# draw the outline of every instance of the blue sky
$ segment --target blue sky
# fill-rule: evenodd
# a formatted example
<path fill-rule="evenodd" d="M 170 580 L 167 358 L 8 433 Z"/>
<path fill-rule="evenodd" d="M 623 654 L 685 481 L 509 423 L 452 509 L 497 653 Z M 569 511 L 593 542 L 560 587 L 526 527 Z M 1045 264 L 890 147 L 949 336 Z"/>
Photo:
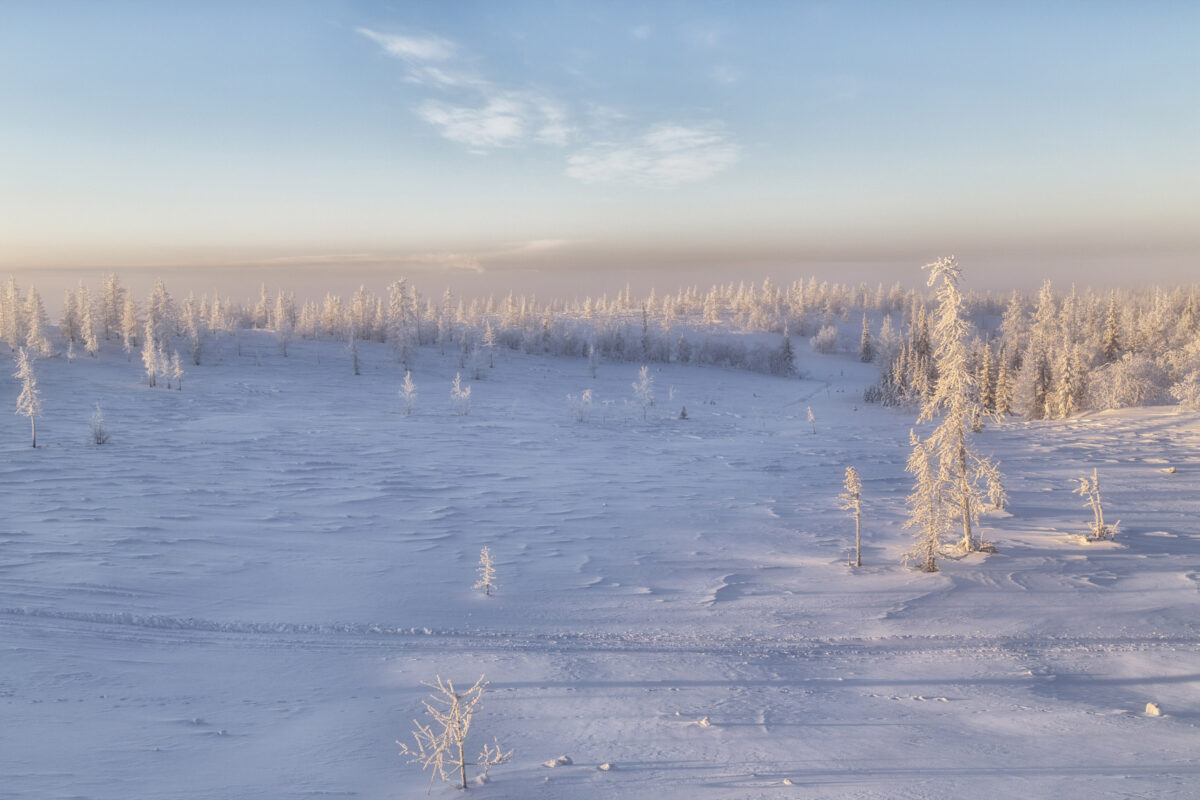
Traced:
<path fill-rule="evenodd" d="M 940 3 L 206 2 L 10 2 L 0 15 L 0 267 L 243 264 L 376 264 L 434 270 L 622 266 L 763 266 L 844 261 L 923 262 L 946 252 L 992 264 L 1145 258 L 1164 279 L 1195 278 L 1200 240 L 1200 3 Z"/>

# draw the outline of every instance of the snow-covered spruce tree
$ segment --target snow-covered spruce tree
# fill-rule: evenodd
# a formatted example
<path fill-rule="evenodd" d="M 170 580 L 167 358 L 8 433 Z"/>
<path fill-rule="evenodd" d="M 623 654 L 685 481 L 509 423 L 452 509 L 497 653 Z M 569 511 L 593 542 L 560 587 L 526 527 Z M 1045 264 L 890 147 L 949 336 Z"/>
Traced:
<path fill-rule="evenodd" d="M 494 739 L 492 745 L 484 745 L 479 755 L 473 761 L 466 758 L 466 740 L 473 717 L 479 707 L 483 692 L 487 685 L 482 674 L 472 687 L 460 693 L 449 680 L 443 681 L 438 675 L 434 684 L 422 683 L 435 691 L 423 704 L 432 722 L 424 725 L 414 720 L 414 747 L 397 740 L 401 756 L 407 756 L 410 763 L 420 763 L 423 769 L 431 769 L 430 788 L 436 778 L 451 783 L 457 778 L 459 789 L 467 789 L 467 766 L 483 769 L 481 777 L 486 775 L 489 768 L 505 762 L 511 757 L 513 750 L 504 751 Z"/>
<path fill-rule="evenodd" d="M 589 342 L 587 347 L 588 363 L 589 376 L 594 379 L 596 375 L 598 363 L 598 353 L 594 340 Z"/>
<path fill-rule="evenodd" d="M 416 388 L 411 376 L 411 371 L 406 371 L 405 379 L 398 394 L 403 398 L 405 405 L 405 414 L 411 416 L 416 407 L 418 396 Z"/>
<path fill-rule="evenodd" d="M 53 350 L 46 331 L 48 325 L 47 316 L 41 299 L 35 287 L 31 286 L 28 292 L 24 312 L 24 318 L 26 325 L 26 331 L 25 346 L 33 352 L 35 356 L 47 358 L 53 355 Z"/>
<path fill-rule="evenodd" d="M 815 436 L 815 416 L 810 405 L 807 409 L 807 419 L 811 427 L 811 434 Z"/>
<path fill-rule="evenodd" d="M 357 376 L 360 375 L 360 362 L 358 350 L 358 345 L 359 333 L 352 321 L 347 330 L 347 349 L 351 357 L 353 374 Z"/>
<path fill-rule="evenodd" d="M 653 383 L 653 377 L 648 374 L 648 367 L 643 365 L 639 371 L 639 376 L 638 380 L 632 383 L 633 392 L 638 403 L 642 407 L 644 420 L 648 419 L 648 408 L 652 406 L 654 402 Z"/>
<path fill-rule="evenodd" d="M 479 565 L 477 569 L 478 580 L 473 588 L 484 590 L 486 596 L 490 596 L 493 590 L 499 587 L 495 582 L 495 571 L 493 558 L 489 548 L 485 546 L 481 549 L 480 556 Z"/>
<path fill-rule="evenodd" d="M 785 325 L 780 347 L 772 353 L 769 364 L 770 373 L 791 377 L 797 374 L 795 363 L 795 354 L 788 329 Z"/>
<path fill-rule="evenodd" d="M 861 362 L 867 363 L 873 361 L 875 352 L 870 333 L 868 318 L 865 311 L 862 317 L 862 329 L 860 343 L 860 350 L 859 357 Z"/>
<path fill-rule="evenodd" d="M 13 376 L 21 381 L 21 390 L 17 399 L 15 413 L 30 418 L 32 447 L 36 448 L 36 417 L 41 413 L 41 400 L 32 360 L 25 348 L 19 348 L 17 352 L 17 370 Z"/>
<path fill-rule="evenodd" d="M 842 510 L 851 511 L 855 521 L 855 557 L 854 566 L 861 567 L 861 522 L 862 484 L 857 472 L 853 466 L 848 466 L 845 471 L 844 484 L 844 492 L 838 496 Z"/>
<path fill-rule="evenodd" d="M 461 381 L 461 374 L 457 372 L 452 384 L 450 395 L 451 402 L 457 413 L 463 416 L 469 415 L 470 411 L 470 406 L 471 386 L 463 387 Z"/>
<path fill-rule="evenodd" d="M 913 529 L 914 544 L 912 550 L 905 555 L 905 562 L 915 561 L 918 568 L 926 572 L 938 572 L 937 562 L 943 555 L 943 538 L 949 527 L 946 505 L 944 476 L 935 471 L 929 443 L 921 441 L 914 431 L 910 431 L 910 442 L 912 449 L 905 469 L 914 475 L 914 489 L 906 500 L 909 511 L 904 527 Z"/>
<path fill-rule="evenodd" d="M 973 376 L 968 368 L 966 342 L 970 326 L 964 317 L 962 296 L 958 288 L 960 268 L 955 257 L 947 257 L 925 266 L 930 272 L 929 285 L 939 284 L 937 320 L 933 330 L 934 352 L 938 379 L 918 417 L 918 425 L 942 414 L 941 422 L 929 436 L 928 443 L 937 462 L 938 480 L 945 483 L 942 495 L 961 521 L 963 532 L 960 548 L 965 552 L 980 549 L 981 541 L 973 531 L 986 496 L 1003 500 L 1004 494 L 1000 474 L 995 464 L 972 449 L 970 432 L 972 420 L 984 412 L 976 398 Z M 987 487 L 986 492 L 979 487 L 982 481 Z"/>

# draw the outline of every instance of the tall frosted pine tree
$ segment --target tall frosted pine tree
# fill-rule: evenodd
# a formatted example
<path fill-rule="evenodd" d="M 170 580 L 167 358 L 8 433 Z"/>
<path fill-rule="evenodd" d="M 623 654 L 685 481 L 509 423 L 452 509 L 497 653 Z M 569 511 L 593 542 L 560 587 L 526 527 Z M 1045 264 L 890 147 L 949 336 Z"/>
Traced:
<path fill-rule="evenodd" d="M 1006 499 L 1000 474 L 994 463 L 974 451 L 971 440 L 972 420 L 985 413 L 978 402 L 974 378 L 968 365 L 967 340 L 970 326 L 963 313 L 963 299 L 958 287 L 961 271 L 956 259 L 951 256 L 924 266 L 930 270 L 929 285 L 937 285 L 938 308 L 936 321 L 932 334 L 937 380 L 918 417 L 918 425 L 941 415 L 941 421 L 921 446 L 926 447 L 935 464 L 926 479 L 938 482 L 941 488 L 936 494 L 944 505 L 947 518 L 959 518 L 964 533 L 958 548 L 965 552 L 980 549 L 981 541 L 975 529 L 986 498 L 999 507 Z"/>

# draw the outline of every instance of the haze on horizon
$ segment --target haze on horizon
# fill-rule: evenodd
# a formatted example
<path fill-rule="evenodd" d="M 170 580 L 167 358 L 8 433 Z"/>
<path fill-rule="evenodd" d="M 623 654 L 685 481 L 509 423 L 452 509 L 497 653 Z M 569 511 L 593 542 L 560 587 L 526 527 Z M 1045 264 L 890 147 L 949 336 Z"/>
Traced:
<path fill-rule="evenodd" d="M 978 285 L 1029 284 L 1048 276 L 1059 281 L 1194 281 L 1200 262 L 1200 55 L 1200 6 L 1192 4 L 703 3 L 286 3 L 6 2 L 0 45 L 0 269 L 14 271 L 157 268 L 349 277 L 377 268 L 471 281 L 480 274 L 552 277 L 601 272 L 663 274 L 668 286 L 722 270 L 746 270 L 748 278 L 816 273 L 844 280 L 914 281 L 914 267 L 950 251 L 985 269 Z"/>

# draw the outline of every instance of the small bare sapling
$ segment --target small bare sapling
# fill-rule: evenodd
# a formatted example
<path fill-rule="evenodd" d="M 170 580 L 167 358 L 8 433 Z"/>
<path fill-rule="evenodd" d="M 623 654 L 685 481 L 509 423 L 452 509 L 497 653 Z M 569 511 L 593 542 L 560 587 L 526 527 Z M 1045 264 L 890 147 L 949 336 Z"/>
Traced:
<path fill-rule="evenodd" d="M 102 411 L 98 403 L 97 403 L 90 419 L 91 431 L 91 438 L 94 444 L 101 445 L 107 443 L 109 436 L 108 432 L 106 428 Z"/>
<path fill-rule="evenodd" d="M 424 725 L 415 720 L 412 733 L 415 744 L 411 746 L 397 740 L 401 756 L 409 757 L 409 763 L 420 763 L 423 769 L 431 769 L 430 790 L 435 779 L 439 778 L 446 782 L 458 781 L 458 789 L 467 789 L 467 766 L 482 768 L 481 776 L 486 776 L 489 767 L 503 763 L 511 757 L 513 750 L 503 751 L 495 740 L 491 745 L 485 744 L 480 753 L 473 761 L 466 758 L 466 740 L 473 716 L 478 709 L 483 692 L 487 685 L 482 674 L 472 687 L 463 692 L 456 691 L 452 682 L 436 676 L 436 683 L 422 683 L 435 691 L 423 703 L 426 713 L 433 721 Z"/>
<path fill-rule="evenodd" d="M 481 550 L 479 564 L 477 571 L 479 579 L 473 588 L 485 590 L 485 595 L 490 596 L 493 590 L 499 587 L 495 582 L 495 572 L 493 558 L 488 547 L 484 546 Z"/>
<path fill-rule="evenodd" d="M 588 418 L 589 413 L 593 400 L 591 389 L 586 389 L 579 395 L 567 394 L 568 408 L 572 418 L 576 421 L 581 422 L 586 422 Z"/>
<path fill-rule="evenodd" d="M 1080 484 L 1074 493 L 1086 498 L 1084 506 L 1092 509 L 1094 517 L 1090 526 L 1091 534 L 1089 538 L 1097 540 L 1110 539 L 1115 537 L 1120 523 L 1119 521 L 1110 526 L 1104 522 L 1098 474 L 1098 470 L 1094 469 L 1091 477 L 1083 477 L 1079 479 Z"/>
<path fill-rule="evenodd" d="M 649 375 L 647 366 L 642 366 L 639 372 L 639 379 L 631 384 L 632 386 L 636 400 L 643 410 L 643 419 L 646 420 L 648 416 L 648 408 L 654 405 L 653 377 Z"/>

